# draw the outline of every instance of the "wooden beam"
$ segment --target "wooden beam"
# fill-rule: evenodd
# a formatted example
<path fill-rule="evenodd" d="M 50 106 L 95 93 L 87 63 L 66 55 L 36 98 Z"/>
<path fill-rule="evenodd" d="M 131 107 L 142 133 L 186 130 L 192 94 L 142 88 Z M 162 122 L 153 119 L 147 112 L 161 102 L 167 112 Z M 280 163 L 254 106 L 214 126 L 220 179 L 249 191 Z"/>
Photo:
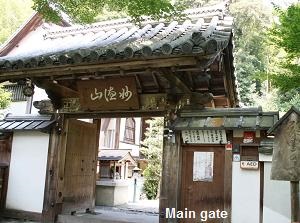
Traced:
<path fill-rule="evenodd" d="M 37 86 L 46 90 L 51 90 L 51 92 L 56 94 L 58 96 L 67 98 L 70 97 L 70 98 L 79 97 L 79 95 L 78 91 L 77 91 L 65 86 L 58 83 L 55 83 L 51 81 L 47 80 L 39 80 L 35 79 L 33 80 L 36 85 Z"/>
<path fill-rule="evenodd" d="M 224 76 L 225 80 L 224 81 L 224 86 L 226 82 L 227 89 L 226 93 L 228 94 L 229 102 L 231 102 L 227 105 L 230 107 L 235 107 L 236 105 L 235 95 L 234 88 L 235 88 L 234 85 L 235 84 L 233 79 L 232 76 L 232 72 L 230 64 L 231 64 L 230 57 L 230 51 L 233 50 L 228 48 L 233 46 L 228 46 L 223 50 L 225 51 L 224 60 L 225 75 Z"/>
<path fill-rule="evenodd" d="M 177 74 L 168 69 L 160 69 L 159 71 L 162 75 L 163 77 L 169 81 L 171 86 L 175 86 L 179 88 L 182 92 L 183 93 L 191 94 L 191 89 L 183 82 Z"/>
<path fill-rule="evenodd" d="M 156 74 L 152 72 L 151 75 L 155 84 L 158 90 L 160 88 L 157 78 Z"/>
<path fill-rule="evenodd" d="M 102 72 L 111 71 L 119 71 L 121 68 L 125 71 L 136 69 L 145 69 L 145 67 L 150 68 L 170 67 L 175 66 L 181 66 L 196 65 L 198 60 L 193 56 L 182 56 L 180 57 L 156 58 L 144 60 L 121 60 L 108 63 L 87 64 L 75 65 L 65 65 L 44 67 L 40 67 L 21 70 L 11 71 L 0 71 L 0 80 L 17 79 L 23 78 L 40 77 L 44 78 L 48 76 L 63 76 L 72 74 L 85 73 L 92 73 L 101 70 Z"/>

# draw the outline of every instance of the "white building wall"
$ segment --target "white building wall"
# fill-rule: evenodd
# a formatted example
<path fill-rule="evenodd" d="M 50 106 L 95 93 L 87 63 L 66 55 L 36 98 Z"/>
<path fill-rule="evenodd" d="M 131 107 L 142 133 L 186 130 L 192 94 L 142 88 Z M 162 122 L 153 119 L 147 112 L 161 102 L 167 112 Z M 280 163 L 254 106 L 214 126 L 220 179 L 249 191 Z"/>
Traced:
<path fill-rule="evenodd" d="M 260 202 L 260 177 L 259 170 L 246 170 L 240 168 L 240 162 L 233 162 L 232 169 L 232 223 L 259 223 L 260 210 L 259 206 Z"/>
<path fill-rule="evenodd" d="M 10 113 L 15 116 L 21 116 L 26 114 L 27 112 L 27 104 L 30 102 L 26 101 L 13 101 L 15 102 L 11 102 L 9 106 L 6 109 L 2 110 L 3 114 L 6 114 Z M 45 100 L 49 100 L 49 99 L 46 93 L 43 89 L 36 87 L 35 88 L 35 93 L 34 93 L 32 102 L 36 101 Z M 28 113 L 33 114 L 39 114 L 38 111 L 40 110 L 36 109 L 31 103 L 31 111 Z"/>
<path fill-rule="evenodd" d="M 131 155 L 135 156 L 139 156 L 140 134 L 141 136 L 141 118 L 134 118 L 135 122 L 135 144 L 133 144 L 125 143 L 124 140 L 125 128 L 126 118 L 121 118 L 120 127 L 120 134 L 119 138 L 120 142 L 119 145 L 119 149 L 131 149 Z"/>
<path fill-rule="evenodd" d="M 27 102 L 28 101 L 21 101 L 17 102 L 11 102 L 9 106 L 8 105 L 8 109 L 7 107 L 4 112 L 5 114 L 10 113 L 13 115 L 22 115 L 26 114 Z"/>
<path fill-rule="evenodd" d="M 290 197 L 290 183 L 286 181 L 276 181 L 270 179 L 271 169 L 271 162 L 264 162 L 264 196 L 263 219 L 263 223 L 273 223 L 277 222 L 284 223 L 290 223 L 290 214 L 291 210 Z"/>
<path fill-rule="evenodd" d="M 6 203 L 6 208 L 11 209 L 41 213 L 43 206 L 44 192 L 46 173 L 47 157 L 48 151 L 49 135 L 44 133 L 31 131 L 29 132 L 15 132 L 13 136 L 11 159 L 9 174 L 8 187 Z"/>
<path fill-rule="evenodd" d="M 36 87 L 35 86 L 34 91 L 35 92 L 33 96 L 32 102 L 36 101 L 45 100 L 49 100 L 49 99 L 44 89 L 43 89 Z M 38 114 L 38 111 L 40 110 L 36 109 L 32 104 L 31 107 L 32 105 L 31 110 L 31 114 Z"/>

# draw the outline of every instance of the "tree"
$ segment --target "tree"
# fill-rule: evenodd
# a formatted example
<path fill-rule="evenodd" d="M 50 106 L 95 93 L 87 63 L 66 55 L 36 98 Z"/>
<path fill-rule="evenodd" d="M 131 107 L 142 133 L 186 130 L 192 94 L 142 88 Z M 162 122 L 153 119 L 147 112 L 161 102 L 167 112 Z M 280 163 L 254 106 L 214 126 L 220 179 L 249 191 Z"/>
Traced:
<path fill-rule="evenodd" d="M 166 18 L 170 18 L 174 16 L 179 16 L 182 6 L 181 4 L 176 6 L 173 5 L 170 0 L 103 0 L 83 0 L 79 1 L 69 0 L 33 0 L 34 4 L 33 9 L 39 12 L 43 15 L 45 19 L 50 21 L 59 22 L 60 16 L 61 11 L 66 13 L 69 16 L 76 22 L 85 23 L 89 23 L 95 21 L 95 19 L 104 9 L 108 9 L 110 11 L 126 12 L 130 16 L 136 21 L 140 20 L 141 16 L 149 16 L 155 19 L 161 18 L 162 17 Z"/>
<path fill-rule="evenodd" d="M 11 101 L 11 93 L 6 91 L 1 87 L 0 88 L 0 109 L 4 109 L 7 108 Z"/>
<path fill-rule="evenodd" d="M 31 0 L 9 0 L 11 1 L 4 0 L 0 0 L 0 25 L 1 29 L 0 34 L 0 45 L 4 43 L 6 39 L 14 33 L 17 29 L 33 12 L 32 7 L 31 9 L 32 4 Z"/>
<path fill-rule="evenodd" d="M 7 108 L 9 105 L 11 101 L 11 93 L 3 89 L 3 88 L 0 84 L 0 116 L 4 115 L 3 114 L 3 109 Z"/>
<path fill-rule="evenodd" d="M 290 90 L 295 89 L 300 87 L 300 3 L 292 5 L 285 10 L 276 7 L 276 11 L 278 12 L 278 22 L 274 23 L 272 28 L 269 33 L 269 37 L 270 43 L 274 45 L 280 50 L 284 50 L 285 54 L 279 63 L 281 70 L 278 71 L 271 74 L 272 79 L 274 84 L 283 91 L 286 92 Z"/>
<path fill-rule="evenodd" d="M 266 7 L 261 0 L 250 1 L 244 0 L 238 0 L 230 5 L 230 12 L 234 19 L 234 41 L 235 47 L 234 51 L 235 63 L 235 71 L 237 78 L 239 93 L 242 104 L 247 106 L 256 104 L 255 103 L 253 95 L 261 96 L 263 93 L 261 78 L 258 74 L 265 72 L 268 68 L 268 58 L 266 42 L 266 34 L 268 27 L 271 23 L 271 10 Z"/>
<path fill-rule="evenodd" d="M 162 158 L 163 136 L 163 129 L 164 119 L 161 117 L 157 117 L 146 121 L 149 126 L 145 133 L 145 139 L 142 143 L 141 153 L 147 158 L 148 162 L 147 168 L 145 169 L 143 174 L 145 178 L 144 187 L 144 191 L 148 199 L 153 199 L 157 198 L 159 189 L 161 174 L 162 165 L 161 167 Z"/>

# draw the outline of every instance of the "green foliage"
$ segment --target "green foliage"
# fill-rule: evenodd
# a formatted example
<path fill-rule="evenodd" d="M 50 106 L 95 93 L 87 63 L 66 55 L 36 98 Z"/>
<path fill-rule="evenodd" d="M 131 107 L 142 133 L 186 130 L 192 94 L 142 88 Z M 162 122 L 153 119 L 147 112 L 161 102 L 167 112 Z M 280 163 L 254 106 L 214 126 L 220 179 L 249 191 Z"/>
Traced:
<path fill-rule="evenodd" d="M 32 3 L 31 0 L 0 0 L 0 25 L 1 29 L 0 34 L 0 45 L 4 43 L 8 37 L 14 33 L 17 29 L 33 12 L 31 8 Z"/>
<path fill-rule="evenodd" d="M 300 54 L 300 3 L 299 3 L 292 5 L 286 10 L 277 9 L 279 16 L 279 23 L 274 23 L 273 27 L 270 31 L 270 38 L 273 43 L 279 47 L 283 48 L 289 55 L 290 58 L 299 58 Z"/>
<path fill-rule="evenodd" d="M 290 106 L 294 106 L 299 109 L 300 109 L 300 93 L 296 93 L 289 101 L 287 101 L 281 105 L 281 111 L 285 111 L 285 112 L 289 110 L 292 107 Z"/>
<path fill-rule="evenodd" d="M 300 109 L 300 88 L 298 84 L 298 88 L 287 91 L 285 91 L 279 90 L 277 97 L 277 101 L 279 110 L 283 112 L 285 112 L 289 110 L 291 106 L 294 106 Z"/>
<path fill-rule="evenodd" d="M 155 19 L 162 18 L 170 18 L 175 16 L 179 16 L 182 9 L 182 6 L 175 6 L 171 4 L 170 0 L 121 0 L 123 1 L 115 0 L 83 0 L 79 1 L 69 0 L 33 0 L 34 4 L 33 8 L 42 14 L 46 20 L 49 20 L 54 22 L 58 22 L 59 20 L 60 11 L 62 11 L 69 15 L 75 22 L 85 23 L 89 23 L 94 21 L 97 16 L 102 13 L 104 9 L 111 11 L 124 12 L 133 18 L 137 22 L 141 20 L 141 16 L 149 16 Z"/>
<path fill-rule="evenodd" d="M 157 198 L 159 188 L 161 173 L 162 148 L 163 146 L 163 129 L 164 119 L 160 117 L 158 118 L 154 118 L 147 121 L 148 127 L 145 134 L 145 139 L 142 143 L 141 153 L 146 157 L 148 161 L 148 165 L 143 174 L 145 178 L 144 187 L 144 191 L 148 199 L 153 199 Z"/>
<path fill-rule="evenodd" d="M 266 43 L 266 34 L 267 28 L 270 23 L 271 11 L 263 5 L 263 2 L 258 0 L 253 1 L 239 0 L 230 5 L 230 13 L 235 18 L 234 27 L 234 37 L 235 49 L 234 53 L 235 61 L 235 71 L 237 78 L 240 98 L 243 105 L 254 105 L 253 95 L 261 96 L 262 92 L 261 77 L 258 75 L 262 73 L 267 69 L 268 57 Z"/>
<path fill-rule="evenodd" d="M 11 93 L 3 89 L 1 85 L 0 87 L 0 109 L 4 109 L 7 108 L 11 101 Z"/>
<path fill-rule="evenodd" d="M 161 172 L 161 166 L 159 165 L 155 165 L 151 163 L 149 163 L 147 167 L 144 171 L 143 174 L 145 178 L 143 189 L 145 193 L 147 198 L 150 200 L 152 199 L 156 199 L 158 195 L 158 190 L 160 182 Z"/>
<path fill-rule="evenodd" d="M 285 10 L 277 9 L 279 21 L 273 24 L 273 26 L 269 32 L 269 39 L 270 45 L 274 45 L 277 49 L 285 52 L 284 56 L 280 60 L 273 64 L 279 68 L 278 70 L 272 72 L 270 76 L 274 85 L 284 92 L 287 92 L 300 86 L 300 3 L 292 5 Z"/>

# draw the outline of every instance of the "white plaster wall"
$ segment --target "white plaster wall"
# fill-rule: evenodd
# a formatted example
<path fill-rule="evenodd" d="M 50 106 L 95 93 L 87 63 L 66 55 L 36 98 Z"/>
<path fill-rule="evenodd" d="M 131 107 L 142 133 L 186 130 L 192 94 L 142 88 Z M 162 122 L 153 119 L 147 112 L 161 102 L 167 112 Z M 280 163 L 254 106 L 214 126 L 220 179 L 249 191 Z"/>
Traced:
<path fill-rule="evenodd" d="M 129 144 L 122 142 L 120 142 L 119 145 L 119 149 L 125 149 L 129 150 L 127 149 L 131 150 L 131 155 L 134 156 L 139 156 L 139 146 L 137 145 Z"/>
<path fill-rule="evenodd" d="M 112 148 L 108 148 L 104 146 L 105 138 L 105 136 L 104 131 L 102 131 L 100 130 L 99 144 L 100 148 L 103 149 L 114 149 Z M 109 123 L 107 127 L 107 130 L 115 130 L 116 124 L 116 118 L 111 118 Z M 101 129 L 104 122 L 101 123 L 101 127 L 100 129 Z M 114 145 L 113 146 L 114 148 Z"/>
<path fill-rule="evenodd" d="M 6 108 L 4 112 L 6 113 L 4 114 L 10 113 L 14 115 L 24 115 L 26 113 L 27 101 L 20 101 L 18 102 L 11 102 L 11 103 L 8 108 Z"/>
<path fill-rule="evenodd" d="M 285 181 L 276 181 L 270 179 L 271 167 L 271 162 L 264 162 L 264 196 L 263 219 L 263 223 L 290 223 L 290 213 L 291 209 L 290 200 L 290 183 Z"/>
<path fill-rule="evenodd" d="M 49 100 L 49 99 L 44 89 L 43 89 L 36 87 L 34 89 L 34 93 L 32 102 L 36 101 L 45 100 Z M 33 105 L 30 106 L 32 106 L 31 110 L 31 114 L 38 114 L 38 111 L 40 110 L 36 109 Z"/>
<path fill-rule="evenodd" d="M 233 162 L 232 171 L 232 223 L 259 223 L 259 218 L 260 212 L 259 214 L 260 194 L 260 177 L 259 170 L 245 170 L 240 168 L 240 162 Z"/>
<path fill-rule="evenodd" d="M 11 209 L 42 213 L 43 204 L 45 181 L 46 174 L 47 156 L 48 151 L 49 135 L 44 133 L 29 131 L 31 132 L 15 132 L 13 136 L 11 159 L 9 174 L 8 189 L 7 193 L 6 208 Z"/>
<path fill-rule="evenodd" d="M 134 156 L 139 156 L 140 134 L 141 136 L 141 118 L 134 118 L 135 122 L 135 144 L 132 144 L 126 143 L 122 140 L 124 140 L 125 128 L 126 118 L 121 118 L 120 127 L 120 135 L 119 137 L 120 141 L 119 145 L 119 149 L 131 149 L 131 154 Z"/>

